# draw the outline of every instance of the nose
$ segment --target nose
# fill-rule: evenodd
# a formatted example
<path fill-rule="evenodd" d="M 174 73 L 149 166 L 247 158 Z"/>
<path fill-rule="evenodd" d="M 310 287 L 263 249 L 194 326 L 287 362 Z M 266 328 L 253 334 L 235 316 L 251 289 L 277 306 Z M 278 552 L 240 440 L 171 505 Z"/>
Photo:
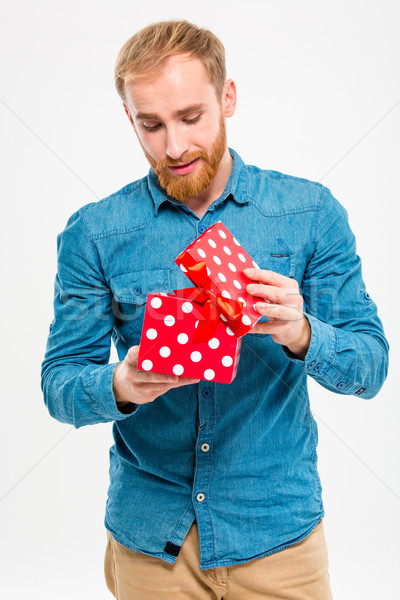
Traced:
<path fill-rule="evenodd" d="M 166 153 L 171 159 L 176 160 L 180 159 L 188 150 L 188 145 L 185 134 L 178 129 L 174 127 L 169 127 L 166 133 Z"/>

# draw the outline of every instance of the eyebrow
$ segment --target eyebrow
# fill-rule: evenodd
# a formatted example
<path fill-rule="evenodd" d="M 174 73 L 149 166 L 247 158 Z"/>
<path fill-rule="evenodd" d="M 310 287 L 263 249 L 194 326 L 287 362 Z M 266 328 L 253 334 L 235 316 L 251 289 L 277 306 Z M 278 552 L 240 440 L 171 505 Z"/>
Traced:
<path fill-rule="evenodd" d="M 173 115 L 174 117 L 178 117 L 186 115 L 196 111 L 203 110 L 205 106 L 202 102 L 199 104 L 195 104 L 180 110 L 176 111 Z M 145 113 L 139 112 L 136 116 L 137 119 L 146 120 L 156 120 L 160 121 L 162 119 L 155 113 Z"/>

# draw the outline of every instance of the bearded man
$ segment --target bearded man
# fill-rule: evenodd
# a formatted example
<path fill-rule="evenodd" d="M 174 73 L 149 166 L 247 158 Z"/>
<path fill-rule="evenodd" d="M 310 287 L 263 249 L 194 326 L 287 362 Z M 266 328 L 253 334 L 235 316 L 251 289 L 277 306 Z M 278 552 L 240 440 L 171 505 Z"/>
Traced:
<path fill-rule="evenodd" d="M 317 426 L 310 409 L 307 388 L 308 375 L 330 391 L 369 398 L 376 395 L 387 377 L 388 346 L 376 306 L 366 291 L 346 212 L 327 188 L 318 183 L 245 164 L 237 152 L 227 146 L 225 120 L 236 112 L 236 85 L 226 77 L 224 47 L 212 33 L 182 20 L 152 24 L 130 38 L 120 51 L 115 70 L 116 87 L 132 127 L 151 166 L 148 175 L 100 201 L 85 206 L 72 215 L 58 239 L 58 270 L 55 283 L 54 314 L 42 368 L 42 387 L 49 412 L 54 418 L 77 427 L 113 421 L 114 444 L 110 449 L 110 478 L 105 519 L 107 542 L 104 565 L 106 585 L 119 600 L 244 599 L 328 600 L 332 598 L 323 521 L 324 514 L 317 464 Z M 222 221 L 259 265 L 244 272 L 254 283 L 246 286 L 262 318 L 244 339 L 237 374 L 231 385 L 137 369 L 138 353 L 147 293 L 186 288 L 189 282 L 173 261 L 187 245 L 218 221 Z M 109 365 L 111 337 L 121 361 Z"/>

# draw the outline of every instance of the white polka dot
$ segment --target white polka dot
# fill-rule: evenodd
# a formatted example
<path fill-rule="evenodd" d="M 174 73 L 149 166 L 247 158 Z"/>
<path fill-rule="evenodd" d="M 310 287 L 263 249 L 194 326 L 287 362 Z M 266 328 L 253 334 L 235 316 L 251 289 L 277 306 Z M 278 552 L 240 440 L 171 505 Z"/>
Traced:
<path fill-rule="evenodd" d="M 152 361 L 151 361 L 147 359 L 142 362 L 142 369 L 147 371 L 152 369 L 153 365 Z"/>
<path fill-rule="evenodd" d="M 218 277 L 220 281 L 225 282 L 226 282 L 226 278 L 224 274 L 222 273 L 218 273 Z"/>
<path fill-rule="evenodd" d="M 211 274 L 211 272 L 209 268 L 207 267 L 206 266 L 207 275 L 210 276 Z"/>
<path fill-rule="evenodd" d="M 220 318 L 224 321 L 226 322 L 227 320 L 227 318 L 222 314 L 220 314 Z"/>
<path fill-rule="evenodd" d="M 246 259 L 243 254 L 239 253 L 238 255 L 239 259 L 243 262 L 246 262 Z"/>
<path fill-rule="evenodd" d="M 242 320 L 243 324 L 245 325 L 249 325 L 251 324 L 251 320 L 248 315 L 243 315 Z"/>
<path fill-rule="evenodd" d="M 215 372 L 211 369 L 206 369 L 206 372 L 205 370 L 204 375 L 205 379 L 210 380 L 212 380 L 215 376 Z"/>
<path fill-rule="evenodd" d="M 224 250 L 226 254 L 231 255 L 231 250 L 228 248 L 230 247 L 224 246 L 223 249 Z"/>
<path fill-rule="evenodd" d="M 228 263 L 228 265 L 231 271 L 236 272 L 236 268 L 234 264 L 232 263 Z"/>
<path fill-rule="evenodd" d="M 202 358 L 201 352 L 195 351 L 191 353 L 190 357 L 193 362 L 199 362 Z"/>
<path fill-rule="evenodd" d="M 226 239 L 227 236 L 226 235 L 224 231 L 222 230 L 218 230 L 219 235 L 224 239 Z"/>
<path fill-rule="evenodd" d="M 226 355 L 226 356 L 223 357 L 221 363 L 222 361 L 223 366 L 228 367 L 229 367 L 233 364 L 233 360 L 231 356 Z"/>
<path fill-rule="evenodd" d="M 162 357 L 168 357 L 171 353 L 170 347 L 164 346 L 162 347 L 161 347 L 159 352 Z"/>
<path fill-rule="evenodd" d="M 178 342 L 181 344 L 186 344 L 188 341 L 188 335 L 185 333 L 180 333 L 177 337 Z"/>
<path fill-rule="evenodd" d="M 199 320 L 197 320 L 195 324 L 195 328 L 197 328 L 199 323 Z"/>
<path fill-rule="evenodd" d="M 240 289 L 242 288 L 242 284 L 239 281 L 235 280 L 233 282 L 236 288 Z"/>
<path fill-rule="evenodd" d="M 171 315 L 167 315 L 164 319 L 164 322 L 166 326 L 173 326 L 175 322 L 175 318 Z"/>
<path fill-rule="evenodd" d="M 161 307 L 162 303 L 161 299 L 156 297 L 153 297 L 151 301 L 151 306 L 156 309 Z"/>
<path fill-rule="evenodd" d="M 188 313 L 189 313 L 193 310 L 193 306 L 191 302 L 184 302 L 182 306 L 182 308 L 183 312 Z"/>
<path fill-rule="evenodd" d="M 187 271 L 187 270 L 182 263 L 181 265 L 180 263 L 180 268 L 185 274 Z"/>
<path fill-rule="evenodd" d="M 206 254 L 203 249 L 199 248 L 198 247 L 197 251 L 199 255 L 203 258 L 207 257 L 206 256 Z"/>
<path fill-rule="evenodd" d="M 175 364 L 172 370 L 174 374 L 179 376 L 180 374 L 181 376 L 184 371 L 184 369 L 182 365 L 178 364 Z"/>
<path fill-rule="evenodd" d="M 147 338 L 152 340 L 156 338 L 157 336 L 157 331 L 153 328 L 151 328 L 147 330 L 146 334 Z"/>
<path fill-rule="evenodd" d="M 246 306 L 246 301 L 241 297 L 240 297 L 237 299 L 243 303 L 243 306 Z"/>
<path fill-rule="evenodd" d="M 210 348 L 215 349 L 220 345 L 218 338 L 211 338 L 213 339 L 209 340 L 208 344 Z"/>
<path fill-rule="evenodd" d="M 214 240 L 210 239 L 208 239 L 208 241 L 209 245 L 213 248 L 216 248 L 216 244 Z"/>
<path fill-rule="evenodd" d="M 259 268 L 259 267 L 255 261 L 253 260 L 252 259 L 252 264 L 253 264 L 255 268 Z"/>
<path fill-rule="evenodd" d="M 240 246 L 241 245 L 235 237 L 233 237 L 233 240 L 236 245 Z"/>
<path fill-rule="evenodd" d="M 226 290 L 223 290 L 221 294 L 222 296 L 227 298 L 231 298 L 231 297 L 230 293 Z"/>
<path fill-rule="evenodd" d="M 221 265 L 221 259 L 217 256 L 214 255 L 213 258 L 214 262 L 219 265 Z"/>
<path fill-rule="evenodd" d="M 228 327 L 226 327 L 226 333 L 231 336 L 235 335 L 234 334 L 234 332 Z"/>

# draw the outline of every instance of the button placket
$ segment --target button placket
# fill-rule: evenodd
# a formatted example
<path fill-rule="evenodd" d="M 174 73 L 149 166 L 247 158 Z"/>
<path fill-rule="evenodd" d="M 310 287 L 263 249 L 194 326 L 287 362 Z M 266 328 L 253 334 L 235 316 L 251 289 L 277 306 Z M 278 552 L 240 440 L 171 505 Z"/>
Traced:
<path fill-rule="evenodd" d="M 197 521 L 202 554 L 206 561 L 212 560 L 214 555 L 213 527 L 211 514 L 212 502 L 210 505 L 210 493 L 212 499 L 212 490 L 209 490 L 212 467 L 215 412 L 215 384 L 211 382 L 201 381 L 198 386 L 198 424 L 196 448 L 196 459 L 195 474 L 193 484 L 193 505 Z"/>

